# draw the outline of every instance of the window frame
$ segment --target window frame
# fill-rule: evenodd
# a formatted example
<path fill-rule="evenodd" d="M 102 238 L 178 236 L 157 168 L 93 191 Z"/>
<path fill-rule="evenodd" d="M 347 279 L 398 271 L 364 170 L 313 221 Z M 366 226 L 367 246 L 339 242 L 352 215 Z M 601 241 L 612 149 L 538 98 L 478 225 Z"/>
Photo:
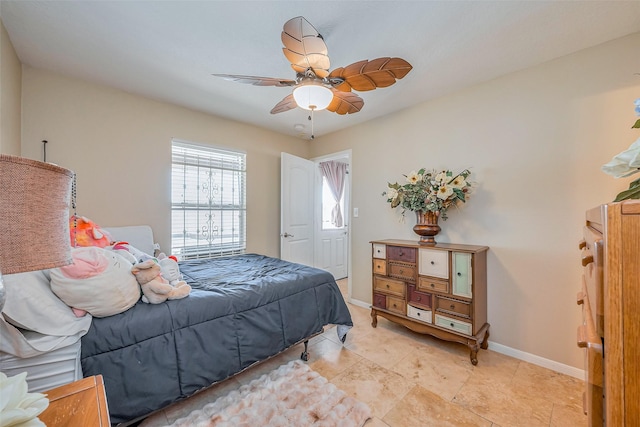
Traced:
<path fill-rule="evenodd" d="M 209 258 L 246 253 L 246 151 L 219 146 L 197 143 L 173 138 L 171 142 L 171 252 L 181 260 L 203 258 Z M 231 189 L 225 190 L 225 185 L 231 185 Z M 190 245 L 187 240 L 196 241 Z"/>

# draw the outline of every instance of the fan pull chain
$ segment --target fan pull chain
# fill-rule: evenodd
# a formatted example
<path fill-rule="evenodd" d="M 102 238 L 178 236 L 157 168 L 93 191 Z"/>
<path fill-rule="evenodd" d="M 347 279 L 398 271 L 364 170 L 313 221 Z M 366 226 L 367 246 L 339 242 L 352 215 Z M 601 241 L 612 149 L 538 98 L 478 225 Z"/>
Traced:
<path fill-rule="evenodd" d="M 315 109 L 312 105 L 311 107 L 311 113 L 307 119 L 311 121 L 311 134 L 310 139 L 312 139 L 313 140 L 315 138 L 314 133 L 314 127 L 313 114 Z"/>

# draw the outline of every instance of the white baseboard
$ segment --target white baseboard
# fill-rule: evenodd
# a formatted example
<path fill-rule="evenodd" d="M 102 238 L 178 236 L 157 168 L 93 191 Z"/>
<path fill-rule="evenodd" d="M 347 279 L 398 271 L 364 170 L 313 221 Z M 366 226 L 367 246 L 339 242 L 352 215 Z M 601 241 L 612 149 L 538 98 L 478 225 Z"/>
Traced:
<path fill-rule="evenodd" d="M 584 370 L 548 359 L 529 353 L 500 344 L 489 340 L 489 348 L 494 351 L 503 354 L 555 371 L 564 374 L 580 379 L 584 379 L 585 375 Z M 371 304 L 366 302 L 350 298 L 348 303 L 367 309 L 371 308 Z"/>
<path fill-rule="evenodd" d="M 540 366 L 545 368 L 583 380 L 585 376 L 584 370 L 548 359 L 503 345 L 495 342 L 489 341 L 489 348 L 494 351 Z"/>

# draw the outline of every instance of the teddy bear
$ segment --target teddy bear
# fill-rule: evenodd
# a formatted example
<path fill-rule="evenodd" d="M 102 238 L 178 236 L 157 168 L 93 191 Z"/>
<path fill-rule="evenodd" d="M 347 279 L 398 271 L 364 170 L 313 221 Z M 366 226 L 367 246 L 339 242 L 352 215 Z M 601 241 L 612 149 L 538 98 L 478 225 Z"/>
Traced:
<path fill-rule="evenodd" d="M 158 304 L 167 300 L 180 299 L 189 295 L 191 288 L 186 282 L 178 282 L 179 286 L 174 287 L 167 280 L 162 277 L 160 265 L 152 259 L 150 259 L 134 265 L 131 270 L 140 286 L 143 294 L 142 299 L 143 303 Z"/>

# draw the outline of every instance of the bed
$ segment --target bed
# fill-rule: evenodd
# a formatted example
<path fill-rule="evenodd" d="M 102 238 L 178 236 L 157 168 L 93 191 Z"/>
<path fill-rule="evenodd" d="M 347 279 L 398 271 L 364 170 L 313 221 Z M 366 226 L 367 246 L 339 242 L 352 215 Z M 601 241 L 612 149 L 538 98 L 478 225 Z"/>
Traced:
<path fill-rule="evenodd" d="M 180 262 L 180 268 L 184 279 L 192 288 L 191 294 L 186 298 L 153 305 L 138 302 L 134 307 L 118 315 L 94 319 L 88 333 L 82 337 L 81 363 L 84 376 L 103 374 L 112 423 L 118 423 L 136 419 L 193 394 L 199 390 L 233 375 L 321 332 L 326 324 L 335 324 L 338 336 L 343 341 L 352 322 L 349 312 L 332 275 L 325 271 L 256 254 L 246 254 L 222 258 Z"/>
<path fill-rule="evenodd" d="M 326 271 L 258 254 L 245 254 L 213 259 L 181 261 L 179 265 L 183 278 L 192 288 L 188 297 L 159 304 L 146 304 L 140 301 L 122 313 L 106 317 L 93 317 L 89 325 L 86 318 L 66 320 L 64 324 L 65 332 L 73 320 L 75 335 L 53 338 L 42 332 L 35 341 L 29 341 L 29 358 L 12 357 L 16 370 L 30 370 L 30 357 L 37 352 L 45 357 L 52 351 L 64 347 L 80 338 L 80 363 L 84 377 L 99 374 L 103 376 L 111 420 L 115 424 L 128 424 L 193 394 L 213 384 L 224 380 L 299 343 L 305 343 L 301 358 L 307 358 L 307 339 L 322 332 L 325 325 L 337 325 L 335 331 L 343 343 L 352 322 L 350 314 L 333 276 Z M 156 250 L 150 228 L 145 226 L 106 229 L 118 240 L 125 240 L 149 252 Z M 47 288 L 48 275 L 38 273 L 38 296 L 30 294 L 23 299 L 27 301 L 42 300 L 43 291 L 56 305 L 55 296 Z M 45 349 L 31 349 L 33 343 L 44 338 L 53 343 Z M 24 279 L 20 277 L 20 292 L 37 288 L 33 286 L 24 286 Z M 12 308 L 24 314 L 24 307 L 12 301 Z M 0 326 L 14 328 L 10 323 L 0 322 Z M 19 329 L 25 336 L 32 333 Z"/>

